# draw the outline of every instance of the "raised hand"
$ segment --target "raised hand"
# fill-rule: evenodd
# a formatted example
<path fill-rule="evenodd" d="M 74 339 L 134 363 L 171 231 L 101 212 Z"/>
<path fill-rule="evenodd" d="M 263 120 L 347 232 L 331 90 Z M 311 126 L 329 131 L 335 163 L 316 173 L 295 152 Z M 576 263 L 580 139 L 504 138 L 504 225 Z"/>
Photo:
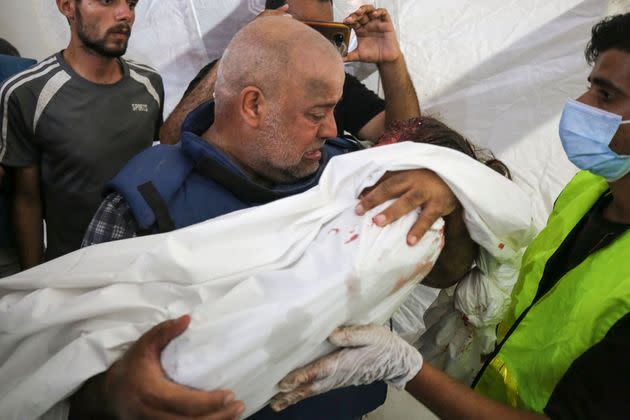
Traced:
<path fill-rule="evenodd" d="M 374 63 L 378 64 L 385 63 L 394 62 L 402 57 L 394 26 L 391 17 L 386 9 L 382 8 L 376 8 L 371 5 L 363 5 L 344 20 L 344 23 L 350 26 L 354 29 L 357 36 L 358 44 L 357 48 L 345 57 L 345 61 L 357 61 Z"/>

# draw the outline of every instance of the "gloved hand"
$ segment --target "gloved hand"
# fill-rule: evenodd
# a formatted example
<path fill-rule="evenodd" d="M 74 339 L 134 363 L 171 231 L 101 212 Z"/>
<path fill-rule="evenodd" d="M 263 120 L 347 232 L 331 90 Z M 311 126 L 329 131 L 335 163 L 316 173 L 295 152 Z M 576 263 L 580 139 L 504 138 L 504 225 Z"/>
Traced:
<path fill-rule="evenodd" d="M 355 385 L 369 384 L 383 379 L 390 385 L 400 389 L 420 371 L 424 359 L 416 349 L 385 327 L 373 325 L 340 328 L 336 329 L 327 339 L 333 344 L 344 348 L 334 352 L 290 373 L 278 385 L 282 392 L 273 397 L 270 404 L 275 411 L 279 411 L 305 398 L 326 392 L 333 389 Z"/>

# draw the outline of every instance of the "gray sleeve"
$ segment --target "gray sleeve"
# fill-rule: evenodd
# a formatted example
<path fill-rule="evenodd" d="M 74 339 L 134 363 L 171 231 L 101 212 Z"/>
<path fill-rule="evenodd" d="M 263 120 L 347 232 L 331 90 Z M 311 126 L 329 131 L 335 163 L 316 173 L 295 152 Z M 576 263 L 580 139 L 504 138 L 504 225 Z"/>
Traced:
<path fill-rule="evenodd" d="M 159 141 L 159 132 L 164 119 L 164 105 L 165 93 L 162 79 L 158 72 L 150 72 L 145 70 L 144 74 L 149 80 L 151 84 L 157 93 L 159 98 L 160 108 L 158 117 L 155 124 L 155 130 L 154 141 Z M 136 69 L 136 71 L 143 71 L 140 69 Z"/>
<path fill-rule="evenodd" d="M 31 166 L 39 162 L 40 150 L 35 140 L 35 136 L 32 129 L 32 120 L 34 112 L 34 105 L 20 97 L 20 89 L 10 94 L 6 108 L 2 108 L 2 129 L 0 147 L 0 162 L 4 165 L 10 167 L 22 167 Z"/>
<path fill-rule="evenodd" d="M 145 85 L 149 92 L 159 103 L 159 114 L 156 119 L 154 129 L 153 141 L 159 141 L 159 131 L 163 122 L 164 104 L 165 93 L 162 78 L 156 70 L 144 64 L 137 63 L 127 59 L 131 72 L 137 73 L 141 79 L 131 76 L 137 81 Z"/>
<path fill-rule="evenodd" d="M 163 122 L 164 118 L 164 105 L 165 95 L 163 83 L 161 76 L 155 72 L 155 74 L 152 81 L 158 93 L 160 100 L 160 111 L 159 118 L 157 122 L 156 133 L 156 141 L 159 136 L 159 130 Z"/>

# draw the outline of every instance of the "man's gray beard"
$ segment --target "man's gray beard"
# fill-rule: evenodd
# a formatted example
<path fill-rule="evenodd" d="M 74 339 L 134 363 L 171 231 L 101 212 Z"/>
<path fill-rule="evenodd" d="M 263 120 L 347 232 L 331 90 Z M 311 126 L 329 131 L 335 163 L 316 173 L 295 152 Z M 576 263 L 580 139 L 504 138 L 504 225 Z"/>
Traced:
<path fill-rule="evenodd" d="M 265 127 L 260 131 L 256 144 L 264 144 L 265 150 L 280 150 L 285 151 L 284 156 L 280 155 L 282 161 L 287 161 L 289 154 L 285 152 L 291 145 L 288 140 L 288 133 L 282 121 L 280 114 L 273 112 L 268 117 L 265 122 Z M 306 173 L 302 173 L 299 167 L 294 166 L 288 167 L 271 167 L 268 165 L 268 172 L 273 172 L 274 177 L 273 181 L 277 183 L 289 183 L 298 181 L 311 175 L 317 170 Z"/>

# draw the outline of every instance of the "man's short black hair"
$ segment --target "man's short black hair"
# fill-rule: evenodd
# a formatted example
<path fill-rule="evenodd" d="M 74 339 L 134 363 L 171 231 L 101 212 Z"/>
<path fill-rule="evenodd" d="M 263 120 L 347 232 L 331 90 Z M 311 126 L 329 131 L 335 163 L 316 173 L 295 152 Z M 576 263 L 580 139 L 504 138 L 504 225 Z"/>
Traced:
<path fill-rule="evenodd" d="M 6 40 L 2 38 L 0 38 L 0 54 L 6 55 L 15 56 L 19 57 L 20 55 L 17 49 L 11 43 Z"/>
<path fill-rule="evenodd" d="M 626 13 L 607 17 L 592 28 L 592 37 L 587 46 L 585 52 L 586 61 L 591 65 L 595 63 L 600 54 L 611 49 L 618 49 L 630 53 L 630 13 Z"/>

